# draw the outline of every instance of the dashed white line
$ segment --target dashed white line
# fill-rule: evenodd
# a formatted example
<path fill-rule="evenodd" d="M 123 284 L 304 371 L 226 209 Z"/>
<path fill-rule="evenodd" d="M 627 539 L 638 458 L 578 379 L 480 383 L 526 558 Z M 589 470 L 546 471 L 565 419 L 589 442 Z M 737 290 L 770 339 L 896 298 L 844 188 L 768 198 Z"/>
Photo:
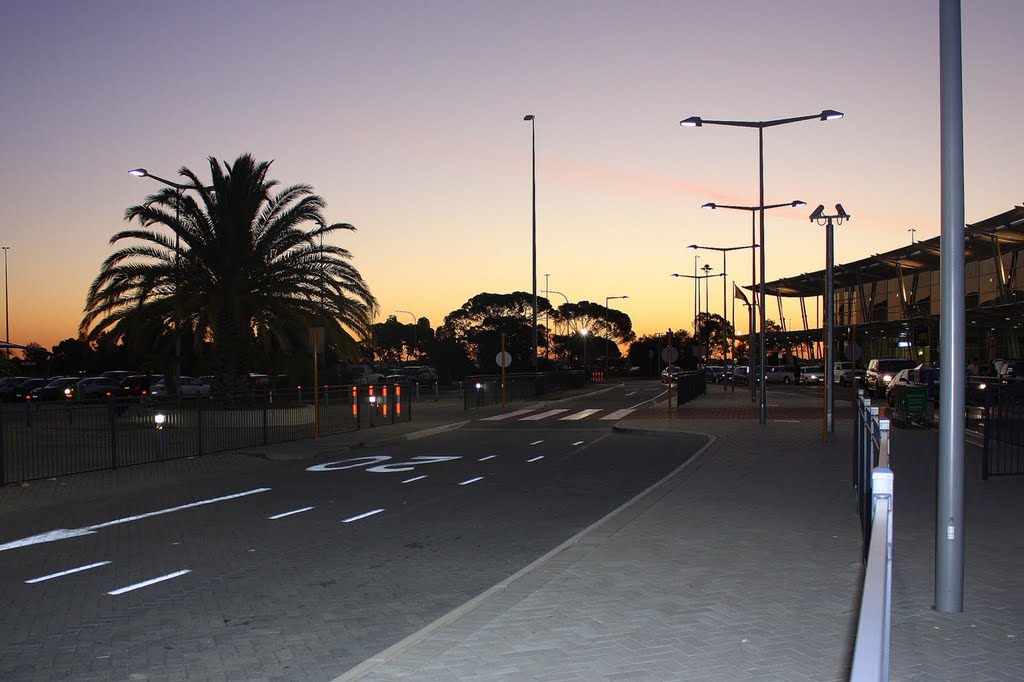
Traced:
<path fill-rule="evenodd" d="M 380 513 L 384 511 L 383 508 L 374 510 L 352 517 L 343 520 L 342 523 L 348 523 L 363 519 Z"/>
<path fill-rule="evenodd" d="M 110 561 L 103 561 L 74 568 L 52 574 L 31 579 L 23 581 L 27 584 L 31 584 L 38 583 L 91 569 L 110 564 Z"/>
<path fill-rule="evenodd" d="M 528 463 L 530 463 L 538 461 L 544 459 L 544 456 L 538 456 L 527 460 Z"/>
<path fill-rule="evenodd" d="M 578 446 L 583 444 L 585 442 L 583 441 L 577 441 L 570 444 L 573 446 Z"/>
<path fill-rule="evenodd" d="M 535 446 L 540 444 L 544 442 L 543 440 L 539 440 L 529 443 L 530 446 Z"/>
<path fill-rule="evenodd" d="M 405 484 L 410 483 L 427 478 L 427 476 L 425 475 L 421 475 L 409 479 L 403 480 L 402 483 Z"/>
<path fill-rule="evenodd" d="M 483 457 L 477 460 L 481 462 L 496 458 L 498 456 L 496 455 L 490 455 Z"/>
<path fill-rule="evenodd" d="M 616 410 L 610 413 L 599 418 L 601 420 L 618 420 L 623 418 L 635 411 L 635 408 L 621 408 L 623 409 Z"/>
<path fill-rule="evenodd" d="M 269 520 L 276 520 L 297 514 L 312 510 L 315 507 L 310 506 L 282 513 L 268 517 Z"/>
<path fill-rule="evenodd" d="M 592 415 L 602 411 L 601 409 L 592 409 L 585 409 L 571 415 L 568 415 L 560 418 L 560 420 L 581 420 Z"/>
<path fill-rule="evenodd" d="M 458 485 L 463 486 L 468 485 L 479 481 L 483 479 L 485 477 L 481 476 L 477 476 L 479 477 L 472 478 L 462 482 Z"/>
<path fill-rule="evenodd" d="M 536 408 L 532 408 L 528 409 L 522 409 L 507 413 L 492 416 L 483 418 L 479 421 L 494 421 L 510 419 L 531 413 Z"/>
<path fill-rule="evenodd" d="M 165 581 L 173 579 L 181 576 L 190 573 L 192 569 L 184 569 L 179 571 L 142 582 L 131 585 L 108 592 L 106 594 L 114 596 L 142 588 Z"/>

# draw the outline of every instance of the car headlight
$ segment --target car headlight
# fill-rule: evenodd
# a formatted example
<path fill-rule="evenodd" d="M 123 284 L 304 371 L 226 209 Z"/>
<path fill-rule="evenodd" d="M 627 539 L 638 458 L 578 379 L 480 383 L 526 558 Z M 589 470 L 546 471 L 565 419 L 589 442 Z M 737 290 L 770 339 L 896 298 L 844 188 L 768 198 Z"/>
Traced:
<path fill-rule="evenodd" d="M 882 380 L 887 383 L 892 381 L 892 375 L 886 374 L 882 376 Z"/>
<path fill-rule="evenodd" d="M 984 390 L 987 388 L 987 384 L 983 382 L 978 385 L 979 390 Z"/>

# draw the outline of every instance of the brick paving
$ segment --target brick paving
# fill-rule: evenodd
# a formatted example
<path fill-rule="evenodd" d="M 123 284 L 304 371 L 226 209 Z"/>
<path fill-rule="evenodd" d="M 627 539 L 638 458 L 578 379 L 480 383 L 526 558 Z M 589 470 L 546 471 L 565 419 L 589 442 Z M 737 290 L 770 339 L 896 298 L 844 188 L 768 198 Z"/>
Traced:
<path fill-rule="evenodd" d="M 656 486 L 503 583 L 338 678 L 374 680 L 835 680 L 848 679 L 863 572 L 855 496 L 851 481 L 849 408 L 837 410 L 836 432 L 827 445 L 821 439 L 820 407 L 799 394 L 769 391 L 769 424 L 759 425 L 748 394 L 712 391 L 672 413 L 664 406 L 634 412 L 616 428 L 703 432 L 714 438 L 699 455 Z M 1024 673 L 1024 535 L 1018 531 L 1024 505 L 1024 476 L 981 481 L 977 449 L 968 447 L 965 612 L 944 614 L 932 609 L 936 430 L 894 431 L 892 441 L 895 492 L 894 586 L 891 680 L 1018 680 Z"/>

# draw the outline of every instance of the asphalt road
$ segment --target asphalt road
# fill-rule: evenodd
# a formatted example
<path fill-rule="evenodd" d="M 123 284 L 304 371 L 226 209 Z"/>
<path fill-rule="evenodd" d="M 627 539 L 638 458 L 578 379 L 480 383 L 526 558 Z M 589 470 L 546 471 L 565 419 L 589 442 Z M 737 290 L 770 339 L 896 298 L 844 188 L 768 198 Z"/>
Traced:
<path fill-rule="evenodd" d="M 502 419 L 475 419 L 462 429 L 382 449 L 365 449 L 316 462 L 254 462 L 252 469 L 225 476 L 188 479 L 3 515 L 0 543 L 0 676 L 4 680 L 96 679 L 330 679 L 412 633 L 509 576 L 652 485 L 689 458 L 705 441 L 700 436 L 613 433 L 616 410 L 639 406 L 659 389 L 619 389 L 523 414 L 511 408 Z"/>

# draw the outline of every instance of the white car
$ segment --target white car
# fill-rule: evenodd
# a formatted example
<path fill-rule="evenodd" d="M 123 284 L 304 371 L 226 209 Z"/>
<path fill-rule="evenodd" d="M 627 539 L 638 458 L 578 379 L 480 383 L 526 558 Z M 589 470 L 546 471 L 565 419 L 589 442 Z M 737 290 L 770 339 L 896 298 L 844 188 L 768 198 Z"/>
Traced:
<path fill-rule="evenodd" d="M 182 375 L 179 381 L 179 390 L 178 395 L 183 398 L 207 398 L 210 394 L 210 385 L 203 382 L 196 378 Z M 151 396 L 156 397 L 166 397 L 174 394 L 168 392 L 167 380 L 165 379 L 153 385 L 151 389 Z"/>

